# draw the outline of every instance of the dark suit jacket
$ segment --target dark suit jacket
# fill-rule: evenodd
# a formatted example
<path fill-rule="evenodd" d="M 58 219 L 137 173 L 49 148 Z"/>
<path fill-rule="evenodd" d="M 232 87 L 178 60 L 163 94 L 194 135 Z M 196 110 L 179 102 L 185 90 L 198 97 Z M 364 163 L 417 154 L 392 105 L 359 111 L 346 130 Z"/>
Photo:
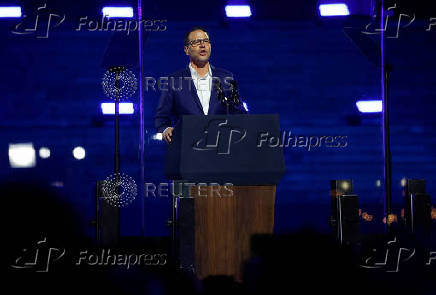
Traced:
<path fill-rule="evenodd" d="M 155 117 L 155 125 L 157 132 L 162 133 L 167 127 L 176 126 L 182 115 L 205 115 L 194 84 L 191 77 L 191 73 L 188 66 L 170 75 L 168 81 L 168 86 L 164 91 L 162 89 Z M 213 79 L 219 79 L 226 96 L 230 97 L 231 92 L 228 81 L 233 80 L 233 74 L 229 71 L 211 66 Z M 226 108 L 218 99 L 215 87 L 212 86 L 209 106 L 208 115 L 222 114 L 226 114 Z M 234 114 L 239 114 L 248 113 L 242 108 L 230 108 L 229 113 Z"/>

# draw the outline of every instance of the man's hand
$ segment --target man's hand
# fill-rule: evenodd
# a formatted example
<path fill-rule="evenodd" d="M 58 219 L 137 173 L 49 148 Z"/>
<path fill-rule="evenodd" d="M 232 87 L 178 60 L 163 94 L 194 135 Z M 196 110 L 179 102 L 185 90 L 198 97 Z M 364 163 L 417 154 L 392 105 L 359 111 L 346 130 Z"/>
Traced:
<path fill-rule="evenodd" d="M 172 132 L 174 128 L 173 127 L 169 127 L 165 129 L 162 135 L 162 137 L 167 143 L 171 142 L 171 140 Z"/>

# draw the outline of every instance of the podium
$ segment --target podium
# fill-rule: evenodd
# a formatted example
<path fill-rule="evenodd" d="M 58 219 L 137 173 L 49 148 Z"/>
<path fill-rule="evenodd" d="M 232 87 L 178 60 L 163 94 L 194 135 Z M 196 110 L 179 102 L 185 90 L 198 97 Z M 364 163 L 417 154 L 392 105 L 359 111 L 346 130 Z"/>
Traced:
<path fill-rule="evenodd" d="M 232 276 L 237 280 L 242 281 L 243 264 L 250 256 L 250 239 L 253 234 L 273 234 L 274 220 L 274 210 L 276 187 L 285 172 L 283 149 L 284 142 L 280 132 L 278 115 L 230 115 L 183 116 L 174 129 L 171 143 L 167 145 L 165 164 L 165 174 L 172 181 L 174 239 L 177 243 L 176 251 L 179 267 L 193 272 L 200 280 L 212 275 L 223 275 Z"/>

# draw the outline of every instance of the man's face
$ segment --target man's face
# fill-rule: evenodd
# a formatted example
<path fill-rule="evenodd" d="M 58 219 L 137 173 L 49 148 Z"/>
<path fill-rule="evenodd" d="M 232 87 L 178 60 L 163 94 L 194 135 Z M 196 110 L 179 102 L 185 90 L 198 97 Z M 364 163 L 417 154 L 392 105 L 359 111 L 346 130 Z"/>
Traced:
<path fill-rule="evenodd" d="M 201 30 L 197 30 L 190 33 L 188 39 L 189 37 L 189 43 L 193 41 L 199 44 L 189 44 L 184 48 L 186 55 L 190 56 L 190 59 L 195 62 L 206 62 L 209 60 L 211 53 L 211 47 L 210 42 L 204 42 L 203 40 L 209 40 L 209 37 L 207 33 Z"/>

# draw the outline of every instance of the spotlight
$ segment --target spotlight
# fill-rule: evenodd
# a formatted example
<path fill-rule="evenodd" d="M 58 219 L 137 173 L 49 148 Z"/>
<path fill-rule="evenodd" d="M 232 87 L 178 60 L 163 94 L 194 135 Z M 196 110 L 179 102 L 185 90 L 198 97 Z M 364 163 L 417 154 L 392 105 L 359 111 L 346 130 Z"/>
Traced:
<path fill-rule="evenodd" d="M 358 107 L 359 112 L 364 113 L 378 113 L 382 112 L 383 107 L 382 102 L 382 100 L 367 100 L 363 101 L 357 101 L 356 103 L 357 109 Z"/>
<path fill-rule="evenodd" d="M 0 9 L 0 18 L 20 18 L 22 15 L 21 7 L 19 6 L 1 6 Z"/>
<path fill-rule="evenodd" d="M 234 18 L 251 17 L 252 13 L 251 14 L 251 9 L 250 5 L 226 5 L 225 8 L 226 16 L 229 17 Z"/>
<path fill-rule="evenodd" d="M 35 150 L 32 143 L 21 143 L 19 144 L 9 144 L 9 148 L 8 152 L 10 167 L 13 168 L 31 168 L 36 166 L 36 155 Z"/>
<path fill-rule="evenodd" d="M 134 112 L 134 110 L 133 103 L 129 103 L 121 102 L 123 103 L 119 103 L 119 114 L 133 114 Z M 101 109 L 103 114 L 106 115 L 114 115 L 115 113 L 115 103 L 101 103 Z"/>
<path fill-rule="evenodd" d="M 133 8 L 131 7 L 103 7 L 102 9 L 102 13 L 103 15 L 108 17 L 109 18 L 133 18 Z"/>
<path fill-rule="evenodd" d="M 321 16 L 346 16 L 350 15 L 350 12 L 346 3 L 333 3 L 331 4 L 323 4 L 319 5 L 319 12 Z"/>
<path fill-rule="evenodd" d="M 40 158 L 45 159 L 49 158 L 51 154 L 49 149 L 46 147 L 41 147 L 39 150 L 39 154 Z"/>
<path fill-rule="evenodd" d="M 86 152 L 84 148 L 80 146 L 73 148 L 73 155 L 75 159 L 80 160 L 84 159 L 86 155 Z"/>

